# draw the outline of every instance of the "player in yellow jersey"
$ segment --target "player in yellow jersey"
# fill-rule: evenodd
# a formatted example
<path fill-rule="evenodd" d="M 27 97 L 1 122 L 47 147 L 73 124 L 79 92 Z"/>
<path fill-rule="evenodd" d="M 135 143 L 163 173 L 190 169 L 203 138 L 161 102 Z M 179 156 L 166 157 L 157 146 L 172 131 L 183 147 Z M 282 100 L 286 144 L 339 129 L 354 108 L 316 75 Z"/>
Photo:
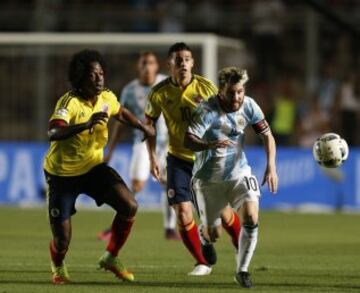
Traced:
<path fill-rule="evenodd" d="M 44 162 L 44 169 L 48 190 L 48 212 L 53 239 L 50 243 L 52 278 L 54 284 L 63 284 L 69 282 L 69 278 L 64 260 L 71 239 L 71 217 L 75 212 L 75 202 L 79 194 L 84 193 L 93 198 L 99 206 L 104 203 L 109 205 L 117 212 L 112 224 L 112 236 L 103 255 L 99 260 L 99 267 L 112 271 L 119 278 L 124 280 L 133 281 L 134 277 L 121 263 L 117 257 L 119 251 L 125 242 L 130 232 L 137 209 L 137 202 L 121 177 L 116 171 L 103 162 L 103 149 L 107 142 L 108 133 L 107 124 L 109 116 L 113 116 L 143 131 L 146 137 L 156 134 L 151 126 L 145 125 L 127 110 L 121 106 L 116 97 L 111 91 L 104 88 L 105 78 L 105 65 L 102 57 L 97 51 L 89 50 L 83 50 L 72 57 L 68 74 L 72 89 L 59 99 L 54 112 L 50 119 L 48 135 L 51 142 L 50 147 Z"/>
<path fill-rule="evenodd" d="M 216 261 L 216 253 L 211 243 L 204 242 L 208 235 L 204 235 L 201 243 L 197 227 L 193 217 L 192 206 L 193 199 L 190 188 L 194 158 L 194 152 L 184 147 L 184 137 L 193 112 L 200 102 L 217 93 L 218 91 L 215 85 L 210 81 L 201 76 L 192 74 L 192 70 L 194 63 L 191 50 L 185 43 L 176 43 L 169 48 L 168 55 L 168 65 L 171 76 L 155 86 L 149 94 L 148 103 L 146 111 L 147 123 L 154 125 L 162 113 L 168 129 L 169 139 L 169 144 L 167 162 L 167 192 L 169 204 L 173 206 L 176 211 L 180 235 L 186 247 L 196 260 L 196 265 L 193 271 L 188 275 L 200 276 L 211 274 L 211 267 Z M 237 246 L 240 227 L 238 216 L 230 208 L 226 208 L 222 215 L 223 226 L 230 235 L 235 246 Z M 155 148 L 155 137 L 148 139 L 148 145 L 152 175 L 160 181 L 160 170 Z M 220 233 L 218 222 L 216 232 Z"/>
<path fill-rule="evenodd" d="M 158 59 L 155 53 L 150 51 L 144 51 L 139 54 L 137 62 L 137 71 L 138 77 L 127 84 L 122 90 L 120 100 L 121 104 L 133 113 L 141 121 L 145 121 L 145 108 L 148 95 L 152 87 L 167 77 L 158 73 L 159 67 Z M 143 135 L 140 130 L 134 129 L 132 133 L 132 155 L 130 163 L 129 173 L 131 181 L 131 189 L 135 195 L 143 190 L 150 175 L 150 163 L 146 143 L 143 139 Z M 167 239 L 179 240 L 180 238 L 176 231 L 176 218 L 174 209 L 170 207 L 166 198 L 165 184 L 161 183 L 161 203 L 163 214 L 165 237 Z M 162 159 L 161 169 L 165 171 L 165 167 L 167 150 L 167 143 L 168 139 L 166 126 L 163 117 L 160 117 L 157 123 L 157 152 Z M 107 148 L 109 152 L 104 156 L 104 161 L 110 161 L 117 142 L 118 133 L 122 128 L 122 124 L 115 122 L 110 130 L 111 134 Z M 99 233 L 98 238 L 107 241 L 111 235 L 111 230 L 109 228 Z"/>

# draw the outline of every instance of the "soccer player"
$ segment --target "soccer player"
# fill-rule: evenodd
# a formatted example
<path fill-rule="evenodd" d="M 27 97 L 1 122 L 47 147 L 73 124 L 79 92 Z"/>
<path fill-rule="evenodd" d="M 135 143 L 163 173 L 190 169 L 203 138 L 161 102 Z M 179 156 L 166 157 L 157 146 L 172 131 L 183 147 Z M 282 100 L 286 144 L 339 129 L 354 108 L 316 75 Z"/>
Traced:
<path fill-rule="evenodd" d="M 137 63 L 138 78 L 133 80 L 125 86 L 121 94 L 120 103 L 135 115 L 139 120 L 144 121 L 146 117 L 144 113 L 148 95 L 152 86 L 153 86 L 166 78 L 166 75 L 158 74 L 159 64 L 155 53 L 148 51 L 140 53 Z M 143 133 L 139 130 L 134 128 L 133 135 L 133 141 L 132 156 L 130 166 L 130 174 L 132 191 L 136 193 L 140 192 L 144 187 L 150 175 L 150 163 L 146 143 L 143 139 Z M 164 190 L 161 198 L 164 219 L 165 239 L 180 239 L 176 231 L 176 218 L 174 209 L 169 206 L 166 199 L 166 191 Z M 166 155 L 166 151 L 168 140 L 165 122 L 161 115 L 157 123 L 157 151 L 159 156 L 163 158 Z M 115 122 L 111 130 L 112 134 L 108 146 L 108 154 L 104 157 L 105 162 L 110 160 L 116 145 L 118 133 L 122 123 Z M 99 234 L 99 238 L 105 240 L 109 237 L 111 230 L 108 229 Z M 165 162 L 164 158 L 161 165 L 161 170 L 165 169 Z"/>
<path fill-rule="evenodd" d="M 199 276 L 211 274 L 211 265 L 216 262 L 216 255 L 212 245 L 201 245 L 198 229 L 193 217 L 192 195 L 190 188 L 190 183 L 192 175 L 193 162 L 195 157 L 194 152 L 183 146 L 184 136 L 191 118 L 192 112 L 204 99 L 217 93 L 217 88 L 212 82 L 198 75 L 192 74 L 194 62 L 191 49 L 184 43 L 175 43 L 168 50 L 168 65 L 170 73 L 170 77 L 161 82 L 152 89 L 149 95 L 147 107 L 145 113 L 147 117 L 147 123 L 154 125 L 162 113 L 167 126 L 169 138 L 169 144 L 167 162 L 167 193 L 169 204 L 174 207 L 177 217 L 179 231 L 183 242 L 196 261 L 196 266 L 188 275 Z M 229 207 L 222 212 L 222 223 L 236 245 L 240 229 L 238 217 Z M 155 137 L 151 137 L 148 142 L 151 172 L 156 179 L 160 180 L 160 170 L 155 148 L 156 142 Z"/>
<path fill-rule="evenodd" d="M 270 192 L 277 193 L 278 181 L 275 162 L 276 148 L 275 141 L 263 113 L 257 103 L 250 97 L 245 95 L 245 84 L 248 79 L 247 71 L 234 67 L 229 67 L 221 70 L 218 75 L 219 87 L 219 93 L 211 97 L 197 108 L 189 127 L 185 135 L 185 146 L 196 152 L 195 166 L 193 172 L 192 188 L 196 197 L 196 201 L 202 223 L 207 229 L 211 241 L 217 238 L 213 225 L 221 215 L 222 210 L 227 207 L 228 203 L 236 210 L 241 220 L 242 225 L 237 252 L 237 263 L 235 279 L 240 285 L 246 288 L 252 287 L 252 283 L 248 272 L 248 268 L 257 243 L 259 203 L 260 191 L 256 177 L 252 173 L 244 152 L 244 130 L 250 124 L 256 133 L 260 135 L 264 142 L 267 159 L 267 163 L 262 183 L 267 182 Z"/>
<path fill-rule="evenodd" d="M 143 131 L 145 137 L 155 134 L 155 130 L 147 125 L 145 125 L 127 110 L 121 106 L 116 97 L 111 91 L 105 88 L 105 63 L 99 52 L 91 50 L 83 50 L 73 56 L 69 67 L 68 76 L 72 89 L 66 93 L 58 100 L 55 110 L 50 119 L 48 134 L 51 143 L 44 162 L 44 169 L 48 190 L 48 212 L 53 239 L 50 243 L 52 278 L 53 284 L 63 284 L 69 282 L 69 277 L 64 260 L 71 238 L 71 216 L 76 212 L 75 203 L 79 194 L 84 193 L 93 198 L 99 206 L 105 203 L 111 206 L 116 212 L 111 228 L 112 235 L 105 252 L 99 260 L 99 267 L 114 273 L 118 278 L 129 281 L 134 281 L 134 275 L 127 270 L 117 257 L 119 251 L 126 241 L 130 232 L 138 206 L 134 197 L 118 173 L 103 162 L 103 149 L 107 143 L 108 131 L 107 126 L 108 118 L 112 116 L 124 121 Z"/>

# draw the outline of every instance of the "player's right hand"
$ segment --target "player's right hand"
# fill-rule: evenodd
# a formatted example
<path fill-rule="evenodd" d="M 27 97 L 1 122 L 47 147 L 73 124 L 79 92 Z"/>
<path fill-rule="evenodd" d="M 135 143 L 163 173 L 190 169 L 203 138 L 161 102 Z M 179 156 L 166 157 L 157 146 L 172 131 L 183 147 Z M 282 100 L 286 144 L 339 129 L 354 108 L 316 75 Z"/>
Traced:
<path fill-rule="evenodd" d="M 157 181 L 161 182 L 161 176 L 160 169 L 156 161 L 152 160 L 151 159 L 150 166 L 150 171 L 151 173 Z"/>
<path fill-rule="evenodd" d="M 208 148 L 211 149 L 225 148 L 230 146 L 234 146 L 236 144 L 233 141 L 229 140 L 219 140 L 217 141 L 209 142 L 208 144 Z"/>
<path fill-rule="evenodd" d="M 106 112 L 104 112 L 100 111 L 102 112 L 97 112 L 93 114 L 92 115 L 90 119 L 86 122 L 86 126 L 88 129 L 92 129 L 96 124 L 100 124 L 107 123 L 108 119 L 108 116 Z"/>

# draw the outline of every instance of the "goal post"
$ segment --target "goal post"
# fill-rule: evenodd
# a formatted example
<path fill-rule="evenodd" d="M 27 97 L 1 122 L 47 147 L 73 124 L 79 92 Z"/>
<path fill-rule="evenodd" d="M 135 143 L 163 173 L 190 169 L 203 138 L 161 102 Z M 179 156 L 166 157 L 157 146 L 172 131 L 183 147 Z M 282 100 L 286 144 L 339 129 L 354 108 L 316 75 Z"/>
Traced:
<path fill-rule="evenodd" d="M 202 74 L 212 80 L 216 80 L 218 53 L 218 48 L 227 48 L 235 50 L 240 50 L 244 49 L 243 43 L 239 40 L 231 38 L 221 37 L 213 34 L 183 33 L 171 34 L 141 33 L 135 34 L 131 33 L 127 34 L 121 33 L 35 33 L 0 33 L 0 46 L 6 45 L 29 46 L 36 46 L 40 45 L 44 46 L 85 45 L 110 45 L 138 47 L 138 48 L 152 46 L 169 46 L 175 42 L 182 41 L 191 46 L 200 46 L 202 53 L 202 63 L 203 65 Z"/>
<path fill-rule="evenodd" d="M 152 50 L 164 57 L 169 46 L 176 42 L 184 42 L 191 46 L 196 57 L 196 71 L 215 82 L 218 69 L 225 66 L 244 64 L 244 46 L 241 40 L 219 36 L 212 34 L 190 33 L 167 34 L 163 33 L 39 33 L 0 33 L 0 64 L 4 64 L 8 70 L 6 75 L 12 81 L 5 85 L 3 89 L 10 94 L 9 101 L 4 100 L 5 106 L 2 111 L 6 111 L 5 115 L 1 115 L 0 124 L 9 123 L 19 123 L 9 128 L 0 129 L 2 134 L 0 139 L 5 140 L 8 130 L 10 135 L 8 139 L 13 140 L 40 140 L 44 139 L 43 131 L 37 131 L 33 138 L 28 134 L 23 137 L 20 133 L 30 133 L 28 127 L 42 129 L 46 123 L 51 105 L 48 100 L 60 91 L 59 87 L 66 91 L 66 86 L 63 80 L 60 87 L 51 75 L 59 71 L 58 66 L 65 67 L 70 56 L 78 50 L 89 47 L 97 49 L 106 54 L 106 60 L 108 64 L 114 62 L 111 57 L 115 59 L 122 74 L 128 74 L 120 67 L 131 69 L 134 60 L 126 56 L 132 56 L 142 50 Z M 32 95 L 34 109 L 25 106 L 28 112 L 29 120 L 22 122 L 15 117 L 18 113 L 16 103 L 22 103 L 22 99 L 29 98 L 28 94 Z M 116 76 L 121 74 L 115 70 L 111 70 Z M 21 131 L 15 131 L 21 123 Z M 120 58 L 115 58 L 117 54 L 122 54 Z M 66 68 L 61 71 L 66 76 Z M 60 60 L 55 63 L 53 59 Z M 54 90 L 55 86 L 58 91 Z"/>

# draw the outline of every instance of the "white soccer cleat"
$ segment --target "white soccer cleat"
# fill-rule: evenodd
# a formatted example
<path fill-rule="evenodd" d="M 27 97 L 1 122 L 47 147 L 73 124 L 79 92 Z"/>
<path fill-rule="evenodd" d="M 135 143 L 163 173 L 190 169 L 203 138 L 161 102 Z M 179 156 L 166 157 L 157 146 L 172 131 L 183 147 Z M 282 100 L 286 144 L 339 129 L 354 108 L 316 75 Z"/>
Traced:
<path fill-rule="evenodd" d="M 212 268 L 208 266 L 203 264 L 200 264 L 196 266 L 195 267 L 188 275 L 193 276 L 201 276 L 210 275 L 212 270 Z"/>

